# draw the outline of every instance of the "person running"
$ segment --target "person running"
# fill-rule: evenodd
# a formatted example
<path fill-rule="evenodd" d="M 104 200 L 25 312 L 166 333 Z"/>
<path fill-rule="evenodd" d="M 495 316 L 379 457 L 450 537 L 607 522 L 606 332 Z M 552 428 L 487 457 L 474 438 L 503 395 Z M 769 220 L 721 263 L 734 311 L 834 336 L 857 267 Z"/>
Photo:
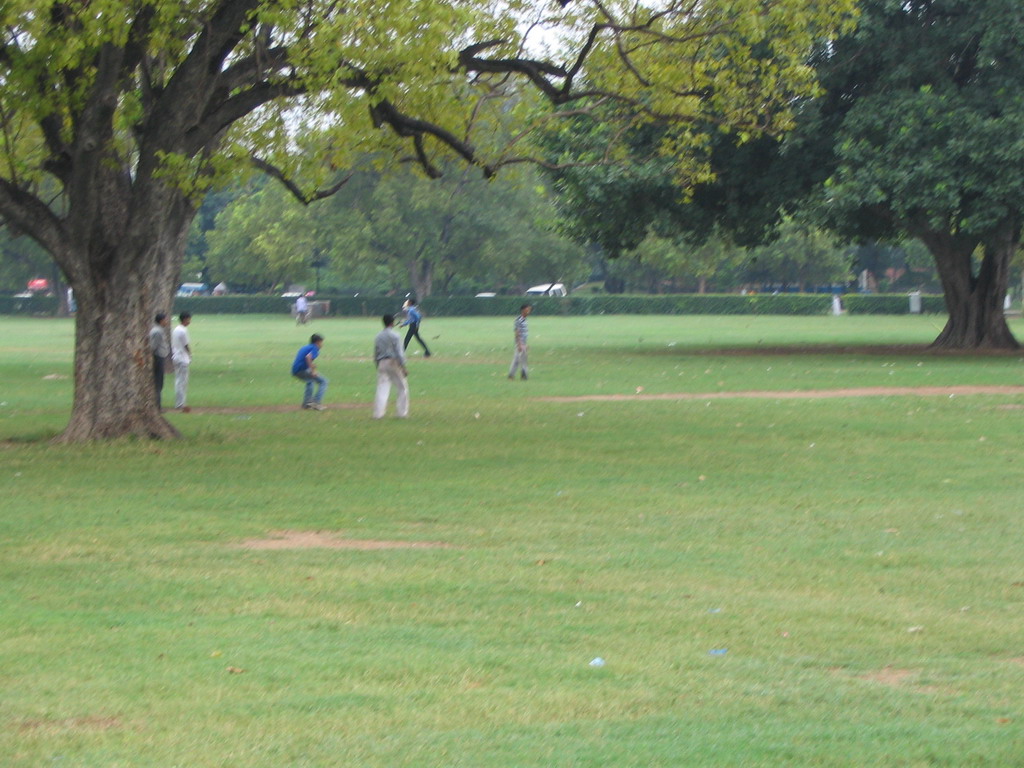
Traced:
<path fill-rule="evenodd" d="M 532 310 L 532 304 L 523 304 L 520 309 L 520 315 L 514 320 L 514 355 L 508 376 L 510 380 L 514 379 L 518 369 L 521 373 L 521 379 L 525 381 L 528 377 L 528 363 L 527 359 L 528 345 L 528 332 L 527 319 Z"/>
<path fill-rule="evenodd" d="M 415 338 L 423 348 L 424 352 L 424 357 L 431 357 L 431 352 L 419 334 L 419 329 L 422 318 L 422 314 L 419 310 L 415 298 L 406 301 L 403 307 L 406 319 L 400 327 L 404 327 L 408 326 L 409 329 L 404 340 L 403 350 L 407 350 L 411 340 Z"/>
<path fill-rule="evenodd" d="M 384 417 L 392 385 L 397 388 L 396 415 L 400 418 L 407 418 L 409 410 L 409 392 L 404 352 L 399 335 L 393 330 L 394 316 L 386 313 L 382 318 L 384 329 L 377 334 L 374 343 L 374 359 L 377 370 L 377 382 L 373 410 L 373 419 L 380 419 Z"/>
<path fill-rule="evenodd" d="M 305 387 L 301 408 L 320 411 L 325 410 L 322 400 L 328 383 L 327 379 L 317 373 L 315 362 L 323 345 L 324 338 L 318 334 L 313 334 L 310 338 L 310 342 L 299 349 L 294 360 L 291 371 L 294 377 L 305 382 Z M 314 394 L 314 384 L 318 385 Z"/>

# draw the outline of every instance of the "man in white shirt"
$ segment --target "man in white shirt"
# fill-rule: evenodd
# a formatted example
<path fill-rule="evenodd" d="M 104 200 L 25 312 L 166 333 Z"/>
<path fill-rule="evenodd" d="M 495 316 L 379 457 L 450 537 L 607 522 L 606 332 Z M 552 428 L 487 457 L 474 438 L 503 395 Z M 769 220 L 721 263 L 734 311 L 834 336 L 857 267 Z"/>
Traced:
<path fill-rule="evenodd" d="M 304 324 L 308 321 L 309 313 L 309 306 L 308 301 L 305 295 L 301 295 L 296 299 L 295 306 L 296 324 Z"/>
<path fill-rule="evenodd" d="M 175 373 L 175 408 L 187 413 L 192 409 L 186 404 L 190 365 L 192 360 L 189 334 L 187 329 L 191 321 L 191 314 L 183 311 L 179 316 L 179 325 L 175 327 L 171 335 L 171 352 Z"/>

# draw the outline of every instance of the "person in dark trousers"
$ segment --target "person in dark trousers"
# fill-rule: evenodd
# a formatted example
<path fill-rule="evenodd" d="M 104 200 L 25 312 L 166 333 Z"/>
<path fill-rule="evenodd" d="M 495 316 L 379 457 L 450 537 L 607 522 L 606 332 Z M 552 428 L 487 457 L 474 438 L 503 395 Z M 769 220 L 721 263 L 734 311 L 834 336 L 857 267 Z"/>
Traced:
<path fill-rule="evenodd" d="M 162 392 L 167 364 L 171 354 L 170 342 L 168 334 L 169 320 L 167 314 L 162 312 L 155 315 L 154 324 L 150 331 L 149 337 L 153 358 L 153 369 L 157 408 L 162 408 Z"/>
<path fill-rule="evenodd" d="M 404 327 L 408 326 L 408 330 L 404 340 L 403 350 L 407 349 L 411 340 L 415 338 L 424 349 L 424 357 L 431 357 L 431 352 L 419 334 L 419 328 L 422 316 L 418 309 L 416 299 L 408 299 L 403 308 L 406 318 L 400 327 Z"/>

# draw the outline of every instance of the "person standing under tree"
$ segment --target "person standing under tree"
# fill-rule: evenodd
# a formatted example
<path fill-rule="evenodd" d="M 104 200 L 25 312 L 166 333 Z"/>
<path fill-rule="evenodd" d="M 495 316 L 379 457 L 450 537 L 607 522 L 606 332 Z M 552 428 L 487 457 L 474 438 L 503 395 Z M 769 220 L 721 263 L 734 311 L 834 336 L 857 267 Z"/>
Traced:
<path fill-rule="evenodd" d="M 150 331 L 149 337 L 153 358 L 153 369 L 157 408 L 162 410 L 162 392 L 167 365 L 167 361 L 171 354 L 170 345 L 167 332 L 169 321 L 166 313 L 160 312 L 155 315 L 154 324 Z"/>
<path fill-rule="evenodd" d="M 514 320 L 514 338 L 515 346 L 513 359 L 508 376 L 510 380 L 514 379 L 517 369 L 521 371 L 522 380 L 528 379 L 528 363 L 527 359 L 528 343 L 528 333 L 527 318 L 533 309 L 531 304 L 523 304 L 520 310 L 520 315 Z"/>
<path fill-rule="evenodd" d="M 175 408 L 187 413 L 191 411 L 186 402 L 190 368 L 192 357 L 188 327 L 191 321 L 191 313 L 186 311 L 179 314 L 179 325 L 174 328 L 171 337 L 171 352 L 175 375 Z"/>
<path fill-rule="evenodd" d="M 404 351 L 400 338 L 394 330 L 394 316 L 386 313 L 382 318 L 384 328 L 375 336 L 374 349 L 374 358 L 377 370 L 377 384 L 373 409 L 373 419 L 380 419 L 384 416 L 392 385 L 397 388 L 396 415 L 400 418 L 407 418 L 409 410 L 409 393 Z"/>
<path fill-rule="evenodd" d="M 415 297 L 406 301 L 403 307 L 406 318 L 400 327 L 404 327 L 408 326 L 409 329 L 404 339 L 403 350 L 407 350 L 410 342 L 414 337 L 423 348 L 424 352 L 424 357 L 431 357 L 431 352 L 419 334 L 419 329 L 422 318 L 422 315 L 418 308 Z"/>
<path fill-rule="evenodd" d="M 310 338 L 310 343 L 300 348 L 297 353 L 291 371 L 293 376 L 305 382 L 305 388 L 302 403 L 302 409 L 325 410 L 322 400 L 328 381 L 317 373 L 315 363 L 323 344 L 323 337 L 318 334 L 313 334 Z M 317 389 L 314 395 L 314 382 L 318 385 Z"/>

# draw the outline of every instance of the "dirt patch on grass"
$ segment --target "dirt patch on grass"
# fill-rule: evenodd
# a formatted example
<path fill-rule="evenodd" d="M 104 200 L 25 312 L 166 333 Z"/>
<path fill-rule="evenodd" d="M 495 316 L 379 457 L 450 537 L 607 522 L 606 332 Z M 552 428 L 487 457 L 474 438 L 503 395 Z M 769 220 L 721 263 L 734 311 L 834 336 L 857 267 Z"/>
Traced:
<path fill-rule="evenodd" d="M 942 387 L 877 387 L 795 390 L 751 390 L 692 393 L 669 393 L 647 394 L 642 392 L 610 394 L 595 394 L 564 396 L 546 396 L 535 399 L 545 402 L 577 402 L 622 401 L 746 399 L 809 399 L 854 398 L 894 396 L 915 396 L 1024 395 L 1024 386 L 1002 385 L 959 385 Z M 263 413 L 284 413 L 293 412 L 307 414 L 311 418 L 317 418 L 318 411 L 303 411 L 298 405 L 274 405 L 239 407 L 192 407 L 190 412 L 200 414 L 245 415 Z M 344 410 L 369 409 L 369 404 L 361 403 L 330 403 L 325 410 Z M 1024 403 L 997 406 L 1002 409 L 1024 409 Z M 165 408 L 165 414 L 176 415 L 180 412 Z"/>
<path fill-rule="evenodd" d="M 170 408 L 163 408 L 164 415 L 176 415 L 181 414 L 184 418 L 193 413 L 233 415 L 233 414 L 276 413 L 284 413 L 293 412 L 307 414 L 311 418 L 315 418 L 322 412 L 302 409 L 299 405 L 291 404 L 276 404 L 272 405 L 238 407 L 200 406 L 190 406 L 189 414 L 182 414 L 178 410 Z M 367 403 L 329 403 L 324 410 L 351 410 L 363 408 L 369 410 L 372 406 Z"/>
<path fill-rule="evenodd" d="M 23 721 L 19 726 L 19 730 L 26 732 L 102 732 L 124 728 L 123 722 L 116 717 L 85 716 L 81 717 L 60 719 L 36 719 Z"/>
<path fill-rule="evenodd" d="M 272 550 L 317 549 L 354 550 L 361 551 L 403 549 L 442 549 L 453 548 L 449 543 L 440 542 L 360 539 L 347 538 L 333 532 L 323 531 L 277 531 L 264 538 L 250 539 L 240 542 L 237 546 L 242 549 L 263 551 Z"/>
<path fill-rule="evenodd" d="M 874 387 L 819 390 L 758 390 L 699 393 L 619 394 L 566 396 L 555 396 L 536 398 L 541 401 L 552 402 L 626 401 L 631 400 L 700 400 L 723 399 L 817 399 L 896 396 L 941 396 L 950 397 L 960 395 L 1024 395 L 1024 386 L 965 386 L 903 388 L 899 387 Z"/>
<path fill-rule="evenodd" d="M 919 673 L 912 670 L 887 665 L 881 669 L 857 675 L 850 675 L 847 670 L 840 668 L 835 668 L 831 671 L 838 676 L 846 677 L 869 682 L 891 688 L 898 689 L 920 694 L 932 694 L 944 692 L 938 686 L 920 685 L 915 682 L 919 678 Z"/>
<path fill-rule="evenodd" d="M 892 687 L 907 687 L 916 676 L 916 673 L 910 670 L 897 668 L 887 666 L 881 669 L 857 676 L 860 679 L 869 681 Z"/>

